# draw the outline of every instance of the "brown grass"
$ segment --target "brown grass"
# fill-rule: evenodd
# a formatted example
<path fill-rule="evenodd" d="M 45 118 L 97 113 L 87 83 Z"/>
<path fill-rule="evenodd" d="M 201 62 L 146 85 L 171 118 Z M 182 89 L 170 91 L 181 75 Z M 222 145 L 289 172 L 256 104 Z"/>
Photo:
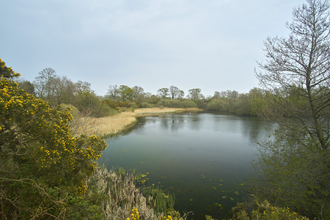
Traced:
<path fill-rule="evenodd" d="M 125 129 L 125 127 L 130 125 L 136 121 L 135 114 L 132 112 L 124 112 L 111 116 L 107 117 L 95 118 L 87 117 L 83 118 L 84 122 L 89 125 L 88 127 L 84 127 L 80 129 L 77 133 L 81 134 L 90 135 L 97 135 L 104 136 L 117 133 Z"/>
<path fill-rule="evenodd" d="M 96 190 L 96 192 L 103 196 L 102 202 L 101 206 L 106 220 L 122 220 L 126 219 L 130 217 L 132 212 L 132 208 L 135 207 L 138 211 L 141 219 L 148 220 L 156 220 L 163 219 L 164 213 L 160 213 L 156 214 L 153 209 L 150 202 L 155 199 L 151 194 L 148 197 L 149 202 L 147 202 L 147 198 L 143 195 L 139 188 L 136 187 L 134 183 L 137 179 L 137 176 L 129 173 L 121 172 L 124 169 L 119 168 L 116 170 L 112 170 L 108 171 L 104 168 L 98 168 L 94 174 L 94 175 L 89 178 L 87 183 L 89 188 Z M 186 220 L 188 213 L 183 216 L 179 218 L 175 217 L 174 216 L 173 220 Z M 175 211 L 171 211 L 170 215 L 180 215 L 180 213 Z"/>
<path fill-rule="evenodd" d="M 136 110 L 133 112 L 124 112 L 117 114 L 113 116 L 97 118 L 86 117 L 78 119 L 77 120 L 76 124 L 79 124 L 75 130 L 75 134 L 96 135 L 104 136 L 118 133 L 124 129 L 128 126 L 136 122 L 136 117 L 149 114 L 161 114 L 175 112 L 181 112 L 185 111 L 192 112 L 197 112 L 202 110 L 195 108 L 161 108 L 141 108 Z"/>
<path fill-rule="evenodd" d="M 158 114 L 163 113 L 180 112 L 186 111 L 191 112 L 195 112 L 202 111 L 201 109 L 195 108 L 169 108 L 166 107 L 162 108 L 144 108 L 136 109 L 134 112 L 134 113 L 139 114 Z"/>

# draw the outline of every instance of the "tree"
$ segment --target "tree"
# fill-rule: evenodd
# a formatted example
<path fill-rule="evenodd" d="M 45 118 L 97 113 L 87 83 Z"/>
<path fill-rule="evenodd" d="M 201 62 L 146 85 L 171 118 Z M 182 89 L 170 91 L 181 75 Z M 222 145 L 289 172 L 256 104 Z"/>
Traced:
<path fill-rule="evenodd" d="M 80 94 L 78 93 L 89 91 L 87 92 L 92 92 L 91 85 L 90 83 L 81 81 L 79 80 L 76 84 L 75 82 L 76 93 L 77 93 Z"/>
<path fill-rule="evenodd" d="M 119 89 L 117 85 L 110 85 L 108 89 L 108 93 L 107 94 L 111 100 L 115 100 L 116 101 L 119 97 Z"/>
<path fill-rule="evenodd" d="M 57 105 L 64 103 L 68 104 L 72 104 L 74 101 L 74 97 L 76 90 L 79 86 L 83 86 L 83 82 L 79 82 L 75 84 L 69 79 L 66 77 L 60 77 L 55 74 L 55 70 L 50 68 L 46 68 L 40 72 L 39 71 L 39 75 L 34 82 L 35 92 L 36 96 L 43 99 L 43 100 L 48 101 L 51 106 L 54 107 Z"/>
<path fill-rule="evenodd" d="M 213 98 L 216 99 L 220 98 L 220 92 L 216 91 L 215 90 Z"/>
<path fill-rule="evenodd" d="M 36 95 L 38 98 L 47 99 L 45 98 L 51 99 L 53 96 L 53 83 L 55 79 L 55 78 L 59 77 L 54 73 L 56 73 L 55 70 L 54 70 L 50 68 L 46 68 L 39 72 L 39 75 L 34 82 L 35 89 Z"/>
<path fill-rule="evenodd" d="M 124 102 L 128 100 L 132 100 L 134 92 L 133 89 L 125 85 L 121 85 L 118 90 L 118 92 L 122 101 Z"/>
<path fill-rule="evenodd" d="M 131 89 L 133 89 L 133 97 L 137 102 L 142 103 L 144 98 L 144 89 L 142 87 L 138 86 L 135 86 Z"/>
<path fill-rule="evenodd" d="M 21 88 L 26 92 L 30 94 L 35 95 L 35 90 L 34 86 L 30 81 L 26 80 L 21 80 L 23 81 L 17 81 L 18 85 L 19 83 L 20 88 Z"/>
<path fill-rule="evenodd" d="M 162 88 L 158 90 L 158 95 L 163 99 L 167 98 L 169 94 L 169 89 L 167 88 Z"/>
<path fill-rule="evenodd" d="M 75 98 L 74 106 L 78 108 L 79 112 L 85 117 L 90 116 L 97 117 L 99 116 L 99 112 L 102 106 L 102 103 L 93 91 L 91 91 L 86 90 L 78 93 Z"/>
<path fill-rule="evenodd" d="M 179 99 L 183 99 L 185 94 L 183 90 L 180 90 L 178 93 L 177 98 Z"/>
<path fill-rule="evenodd" d="M 330 190 L 329 186 L 330 178 L 330 157 L 329 153 L 330 137 L 330 107 L 330 95 L 329 91 L 330 73 L 330 32 L 329 9 L 328 1 L 308 0 L 306 4 L 293 10 L 293 23 L 287 23 L 287 27 L 291 32 L 288 38 L 268 38 L 265 44 L 266 62 L 258 64 L 261 71 L 256 72 L 257 77 L 262 85 L 269 91 L 269 110 L 263 113 L 269 119 L 278 123 L 280 127 L 275 134 L 275 139 L 261 144 L 260 154 L 257 171 L 260 176 L 259 181 L 255 188 L 257 195 L 261 198 L 267 198 L 276 205 L 287 206 L 309 217 L 319 216 L 325 219 L 330 218 Z"/>
<path fill-rule="evenodd" d="M 72 214 L 92 219 L 87 209 L 83 210 L 80 204 L 73 202 L 81 199 L 86 189 L 86 178 L 92 174 L 96 168 L 95 160 L 99 158 L 106 145 L 103 140 L 96 136 L 86 137 L 88 136 L 72 137 L 67 126 L 72 117 L 69 109 L 50 108 L 48 103 L 31 95 L 22 90 L 15 81 L 11 80 L 19 75 L 9 68 L 5 64 L 0 58 L 0 177 L 1 217 L 7 219 L 78 219 Z"/>
<path fill-rule="evenodd" d="M 201 93 L 201 89 L 199 88 L 193 88 L 195 89 L 190 89 L 189 92 L 188 97 L 192 100 L 196 102 L 197 101 L 201 98 L 202 94 Z"/>
<path fill-rule="evenodd" d="M 181 90 L 179 89 L 175 86 L 171 86 L 169 90 L 171 98 L 172 99 L 174 99 L 178 97 Z"/>

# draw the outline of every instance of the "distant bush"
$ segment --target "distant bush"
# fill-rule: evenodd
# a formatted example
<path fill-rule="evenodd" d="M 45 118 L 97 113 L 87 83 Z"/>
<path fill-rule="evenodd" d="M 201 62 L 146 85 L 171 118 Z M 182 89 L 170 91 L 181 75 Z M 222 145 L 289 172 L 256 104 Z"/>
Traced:
<path fill-rule="evenodd" d="M 207 104 L 206 109 L 210 111 L 228 111 L 228 104 L 225 99 L 220 99 L 220 98 L 218 99 L 213 99 Z"/>
<path fill-rule="evenodd" d="M 177 108 L 187 108 L 198 107 L 196 103 L 192 101 L 188 100 L 182 101 L 178 100 L 166 99 L 161 99 L 156 105 L 157 107 L 164 106 L 162 107 Z"/>
<path fill-rule="evenodd" d="M 130 108 L 132 104 L 127 102 L 123 102 L 111 100 L 104 100 L 103 103 L 107 104 L 109 107 L 114 109 L 119 110 L 120 108 L 121 107 Z M 135 102 L 134 104 L 136 105 Z"/>
<path fill-rule="evenodd" d="M 193 108 L 193 107 L 197 108 L 198 107 L 196 103 L 193 101 L 188 100 L 180 102 L 182 103 L 182 107 L 185 108 Z"/>
<path fill-rule="evenodd" d="M 95 113 L 95 117 L 105 117 L 117 114 L 118 112 L 119 114 L 119 111 L 115 109 L 111 108 L 107 105 L 104 103 L 103 102 L 98 112 L 97 113 L 96 115 Z"/>
<path fill-rule="evenodd" d="M 155 107 L 151 104 L 146 102 L 144 102 L 141 104 L 141 108 L 150 108 Z"/>

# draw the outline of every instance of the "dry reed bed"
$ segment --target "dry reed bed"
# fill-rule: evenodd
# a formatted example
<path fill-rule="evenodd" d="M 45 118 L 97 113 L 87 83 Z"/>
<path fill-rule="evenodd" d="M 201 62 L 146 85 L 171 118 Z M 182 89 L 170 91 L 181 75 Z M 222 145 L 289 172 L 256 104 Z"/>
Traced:
<path fill-rule="evenodd" d="M 134 185 L 134 176 L 131 174 L 123 175 L 119 174 L 114 171 L 110 170 L 109 172 L 105 169 L 99 168 L 89 181 L 90 184 L 96 184 L 96 188 L 98 192 L 108 197 L 104 200 L 102 206 L 104 210 L 105 219 L 114 220 L 121 220 L 125 219 L 131 215 L 131 211 L 133 207 L 137 208 L 141 217 L 146 220 L 155 220 L 162 216 L 162 214 L 156 216 L 152 208 L 147 205 L 146 198 L 142 194 L 138 188 Z"/>
<path fill-rule="evenodd" d="M 76 129 L 72 129 L 75 131 L 75 134 L 96 135 L 104 136 L 108 135 L 115 134 L 123 130 L 128 126 L 134 124 L 136 121 L 136 117 L 140 116 L 159 114 L 188 111 L 189 112 L 196 112 L 201 110 L 197 108 L 186 108 L 188 109 L 180 108 L 141 108 L 136 110 L 133 112 L 124 112 L 111 116 L 107 117 L 95 118 L 87 117 L 78 119 L 74 122 L 77 124 Z"/>
<path fill-rule="evenodd" d="M 105 220 L 122 220 L 126 219 L 131 216 L 133 206 L 139 211 L 140 219 L 149 220 L 158 220 L 163 219 L 164 213 L 158 213 L 156 214 L 151 205 L 151 201 L 154 199 L 150 194 L 148 200 L 136 186 L 134 183 L 137 179 L 137 176 L 131 173 L 126 173 L 121 167 L 116 170 L 109 170 L 109 171 L 105 168 L 98 168 L 94 175 L 89 178 L 87 183 L 87 187 L 95 190 L 99 194 L 105 196 L 101 205 Z M 170 215 L 174 215 L 173 220 L 186 220 L 188 213 L 181 217 L 176 217 L 181 214 L 176 211 L 172 211 Z"/>

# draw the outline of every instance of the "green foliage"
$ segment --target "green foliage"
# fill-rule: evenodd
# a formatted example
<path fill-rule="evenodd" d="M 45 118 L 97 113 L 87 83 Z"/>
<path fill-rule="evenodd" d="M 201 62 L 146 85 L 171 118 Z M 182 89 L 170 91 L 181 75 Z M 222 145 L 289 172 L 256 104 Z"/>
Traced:
<path fill-rule="evenodd" d="M 193 88 L 195 89 L 190 89 L 189 91 L 188 98 L 196 102 L 202 98 L 203 98 L 203 95 L 201 93 L 201 89 L 199 88 Z"/>
<path fill-rule="evenodd" d="M 258 160 L 254 163 L 254 169 L 258 175 L 257 179 L 252 179 L 253 192 L 259 200 L 267 200 L 276 206 L 287 207 L 300 213 L 308 217 L 314 217 L 323 215 L 327 220 L 330 216 L 330 190 L 328 186 L 330 179 L 330 157 L 329 152 L 315 149 L 315 142 L 305 139 L 305 145 L 300 144 L 295 140 L 303 138 L 296 133 L 290 134 L 285 131 L 279 129 L 275 136 L 274 140 L 267 141 L 260 143 L 259 154 Z M 299 127 L 296 131 L 299 132 Z"/>
<path fill-rule="evenodd" d="M 259 156 L 255 166 L 257 176 L 252 183 L 254 193 L 259 201 L 267 200 L 274 205 L 281 207 L 288 207 L 307 217 L 330 219 L 330 191 L 329 186 L 330 174 L 330 133 L 329 82 L 330 78 L 329 71 L 329 46 L 330 38 L 329 1 L 308 0 L 306 4 L 293 10 L 293 21 L 287 25 L 290 32 L 288 38 L 280 37 L 268 38 L 265 44 L 266 62 L 258 63 L 261 71 L 256 74 L 261 84 L 267 88 L 267 111 L 262 112 L 266 119 L 276 123 L 279 127 L 270 141 L 260 143 Z"/>
<path fill-rule="evenodd" d="M 68 124 L 72 118 L 69 109 L 63 110 L 59 107 L 55 109 L 49 107 L 48 103 L 33 96 L 20 89 L 17 83 L 7 79 L 19 75 L 7 69 L 3 63 L 0 70 L 5 73 L 0 79 L 0 196 L 2 203 L 1 215 L 7 219 L 52 218 L 68 219 L 74 213 L 79 214 L 80 207 L 70 203 L 70 198 L 82 197 L 86 191 L 86 177 L 91 175 L 97 169 L 94 160 L 99 158 L 106 145 L 103 140 L 96 136 L 86 137 L 88 136 L 73 137 L 69 131 Z"/>
<path fill-rule="evenodd" d="M 141 104 L 141 108 L 152 108 L 153 106 L 153 105 L 146 102 L 144 102 Z"/>
<path fill-rule="evenodd" d="M 95 116 L 96 117 L 104 117 L 114 115 L 119 113 L 120 112 L 116 110 L 111 108 L 106 104 L 103 101 L 99 110 Z"/>
<path fill-rule="evenodd" d="M 147 203 L 149 203 L 156 213 L 163 213 L 166 215 L 171 212 L 174 211 L 175 198 L 173 194 L 165 194 L 158 186 L 156 187 L 155 188 L 153 184 L 152 186 L 143 188 L 141 190 L 143 194 L 147 199 Z"/>
<path fill-rule="evenodd" d="M 207 110 L 214 111 L 218 111 L 225 112 L 229 110 L 228 101 L 226 98 L 219 98 L 217 99 L 213 99 L 209 102 L 207 106 Z"/>
<path fill-rule="evenodd" d="M 85 90 L 87 91 L 78 92 L 80 93 L 76 95 L 74 106 L 78 108 L 81 113 L 85 116 L 95 116 L 99 115 L 99 111 L 101 107 L 102 103 L 99 99 L 95 94 L 94 92 L 89 91 Z"/>
<path fill-rule="evenodd" d="M 213 219 L 212 216 L 206 215 L 205 218 L 207 220 L 215 220 L 217 219 Z"/>
<path fill-rule="evenodd" d="M 108 101 L 100 101 L 98 97 L 96 96 L 94 92 L 91 92 L 87 90 L 85 90 L 76 95 L 74 104 L 79 110 L 82 114 L 84 116 L 100 117 L 104 117 L 116 114 L 118 113 L 117 109 L 112 107 L 110 104 L 115 103 L 117 102 L 112 100 Z"/>
<path fill-rule="evenodd" d="M 167 88 L 162 88 L 157 91 L 160 98 L 161 97 L 163 99 L 167 98 L 169 95 L 169 89 Z"/>
<path fill-rule="evenodd" d="M 160 106 L 174 108 L 189 108 L 193 107 L 197 108 L 198 107 L 196 103 L 190 100 L 186 100 L 180 101 L 182 100 L 166 99 L 161 99 L 156 105 L 157 107 Z"/>
<path fill-rule="evenodd" d="M 30 94 L 35 95 L 35 90 L 34 85 L 29 81 L 26 80 L 18 82 L 20 88 L 24 90 L 26 92 Z"/>
<path fill-rule="evenodd" d="M 103 102 L 107 104 L 110 108 L 114 109 L 119 110 L 120 107 L 129 108 L 132 106 L 132 103 L 124 102 L 117 101 L 111 100 L 104 100 Z"/>
<path fill-rule="evenodd" d="M 154 95 L 149 94 L 151 95 L 147 97 L 145 97 L 145 102 L 150 104 L 153 105 L 157 104 L 160 100 L 161 98 L 158 97 Z"/>
<path fill-rule="evenodd" d="M 270 204 L 266 199 L 263 203 L 260 203 L 256 202 L 257 208 L 248 213 L 244 210 L 242 210 L 242 204 L 238 204 L 237 206 L 233 208 L 233 211 L 236 212 L 233 217 L 232 220 L 257 220 L 262 219 L 269 220 L 267 219 L 276 220 L 308 220 L 308 218 L 301 216 L 295 212 L 291 211 L 290 210 L 289 208 L 285 208 L 275 207 L 271 205 Z"/>
<path fill-rule="evenodd" d="M 247 93 L 243 94 L 239 94 L 235 91 L 220 92 L 224 95 L 222 97 L 218 91 L 215 96 L 207 103 L 205 108 L 210 111 L 216 111 L 223 112 L 234 113 L 242 115 L 256 115 L 263 114 L 263 112 L 268 110 L 267 99 L 268 101 L 269 97 L 265 91 L 257 88 L 253 88 Z"/>
<path fill-rule="evenodd" d="M 134 90 L 131 88 L 125 85 L 121 85 L 118 90 L 118 92 L 120 96 L 122 101 L 124 102 L 128 100 L 132 100 L 133 98 Z"/>

